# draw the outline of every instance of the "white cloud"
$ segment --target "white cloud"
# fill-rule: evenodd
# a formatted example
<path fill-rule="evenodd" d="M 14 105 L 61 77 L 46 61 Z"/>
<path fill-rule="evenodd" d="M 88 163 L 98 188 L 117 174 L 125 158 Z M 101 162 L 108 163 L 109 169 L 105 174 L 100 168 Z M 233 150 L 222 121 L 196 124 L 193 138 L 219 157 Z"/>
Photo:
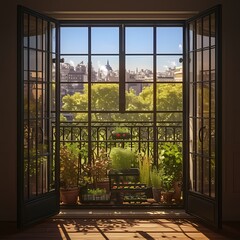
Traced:
<path fill-rule="evenodd" d="M 70 60 L 69 63 L 71 66 L 75 66 L 75 64 L 73 60 Z"/>
<path fill-rule="evenodd" d="M 182 44 L 180 44 L 178 46 L 180 51 L 181 49 L 182 51 Z"/>

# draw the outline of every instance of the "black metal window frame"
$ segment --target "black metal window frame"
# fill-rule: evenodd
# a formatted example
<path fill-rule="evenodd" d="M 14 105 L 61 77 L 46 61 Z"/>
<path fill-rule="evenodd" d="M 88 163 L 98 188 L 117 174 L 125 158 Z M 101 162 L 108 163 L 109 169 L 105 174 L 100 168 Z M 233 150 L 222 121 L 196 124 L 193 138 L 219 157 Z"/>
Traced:
<path fill-rule="evenodd" d="M 184 121 L 184 114 L 185 110 L 184 101 L 184 97 L 183 95 L 183 99 L 182 111 L 161 111 L 156 109 L 156 90 L 158 84 L 170 84 L 174 83 L 165 81 L 163 82 L 157 81 L 156 77 L 157 69 L 157 56 L 179 56 L 179 58 L 184 58 L 184 21 L 96 21 L 60 21 L 59 27 L 84 27 L 88 28 L 88 54 L 65 54 L 60 53 L 60 57 L 59 61 L 66 56 L 83 56 L 88 57 L 88 62 L 91 62 L 91 56 L 105 56 L 103 55 L 112 56 L 119 56 L 119 82 L 107 82 L 110 83 L 119 84 L 119 111 L 101 111 L 91 109 L 91 78 L 92 80 L 91 71 L 91 65 L 88 63 L 88 107 L 87 111 L 73 111 L 76 113 L 88 113 L 88 120 L 86 123 L 88 126 L 88 157 L 90 162 L 91 156 L 91 130 L 92 124 L 91 113 L 149 113 L 153 115 L 153 120 L 152 122 L 154 131 L 153 132 L 153 139 L 152 141 L 154 145 L 154 162 L 157 162 L 156 158 L 158 149 L 158 144 L 165 141 L 158 140 L 157 125 L 157 113 L 178 113 L 182 114 L 182 124 Z M 127 111 L 125 105 L 126 105 L 125 98 L 125 74 L 126 56 L 153 56 L 153 81 L 145 83 L 153 83 L 153 107 L 152 111 Z M 95 54 L 91 53 L 91 27 L 115 27 L 119 28 L 119 54 Z M 126 27 L 153 27 L 153 52 L 149 54 L 129 54 L 125 53 L 125 31 Z M 158 27 L 178 27 L 182 28 L 182 35 L 183 49 L 182 53 L 157 53 L 157 34 L 156 32 Z M 182 84 L 182 94 L 184 95 L 184 70 L 183 73 L 183 80 L 180 82 L 173 82 L 176 84 Z M 71 111 L 63 111 L 59 108 L 59 113 L 71 113 Z M 181 142 L 183 148 L 184 140 L 183 142 L 184 137 L 183 135 Z M 182 134 L 185 135 L 183 130 L 184 126 L 182 126 Z M 65 83 L 60 81 L 60 85 Z M 64 141 L 60 141 L 60 143 Z M 177 142 L 176 140 L 173 142 Z"/>

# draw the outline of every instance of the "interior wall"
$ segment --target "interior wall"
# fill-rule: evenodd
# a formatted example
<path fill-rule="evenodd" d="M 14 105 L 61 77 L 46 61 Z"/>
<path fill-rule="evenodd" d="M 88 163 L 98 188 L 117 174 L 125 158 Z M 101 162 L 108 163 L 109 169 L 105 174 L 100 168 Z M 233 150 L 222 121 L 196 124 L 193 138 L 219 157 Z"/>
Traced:
<path fill-rule="evenodd" d="M 66 1 L 62 0 L 44 0 L 40 1 L 24 0 L 12 0 L 10 1 L 5 1 L 0 17 L 1 31 L 1 45 L 0 43 L 1 55 L 0 65 L 1 73 L 1 83 L 0 106 L 1 111 L 0 124 L 0 130 L 1 134 L 0 143 L 0 159 L 1 163 L 0 172 L 0 188 L 1 192 L 0 205 L 0 220 L 11 221 L 15 221 L 17 217 L 17 100 L 17 5 L 19 4 L 37 11 L 45 12 L 58 11 L 201 11 L 217 4 L 222 3 L 223 7 L 223 65 L 222 69 L 223 77 L 223 144 L 222 150 L 223 158 L 223 220 L 240 220 L 240 209 L 239 207 L 240 197 L 240 110 L 239 106 L 240 96 L 239 92 L 240 86 L 239 76 L 240 36 L 240 30 L 239 26 L 240 20 L 239 10 L 240 10 L 239 1 L 223 0 L 204 0 L 200 1 L 184 0 L 162 0 L 158 2 L 154 0 L 142 1 L 144 0 L 125 0 L 119 1 L 105 0 L 70 0 Z"/>

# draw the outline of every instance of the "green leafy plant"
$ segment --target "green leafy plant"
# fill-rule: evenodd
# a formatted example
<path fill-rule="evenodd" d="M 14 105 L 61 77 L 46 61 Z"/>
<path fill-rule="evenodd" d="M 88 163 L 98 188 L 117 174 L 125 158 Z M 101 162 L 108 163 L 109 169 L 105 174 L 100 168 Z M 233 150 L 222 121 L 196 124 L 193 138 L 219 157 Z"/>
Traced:
<path fill-rule="evenodd" d="M 60 171 L 61 187 L 66 189 L 71 188 L 78 186 L 78 156 L 77 148 L 76 144 L 65 144 L 67 145 L 62 145 L 60 148 Z"/>
<path fill-rule="evenodd" d="M 161 148 L 161 152 L 160 156 L 161 160 L 160 161 L 160 167 L 163 169 L 164 175 L 165 176 L 171 177 L 173 181 L 181 181 L 182 179 L 182 153 L 180 145 L 172 143 L 165 143 Z"/>
<path fill-rule="evenodd" d="M 106 194 L 106 189 L 103 189 L 98 188 L 94 189 L 88 189 L 87 193 L 91 195 L 101 195 Z"/>
<path fill-rule="evenodd" d="M 151 183 L 153 188 L 160 189 L 162 188 L 163 184 L 163 179 L 162 170 L 160 169 L 158 169 L 155 167 L 154 166 L 150 173 Z"/>
<path fill-rule="evenodd" d="M 180 181 L 182 180 L 182 153 L 180 145 L 172 143 L 166 143 L 161 147 L 160 162 L 159 167 L 162 169 L 163 173 L 162 180 L 163 178 L 163 186 L 166 191 L 169 191 L 173 186 L 173 182 Z"/>
<path fill-rule="evenodd" d="M 135 153 L 129 148 L 120 148 L 116 147 L 111 150 L 110 156 L 112 168 L 118 170 L 122 170 L 131 168 L 132 164 L 135 162 L 137 157 Z"/>
<path fill-rule="evenodd" d="M 151 177 L 150 179 L 151 164 L 152 160 L 147 156 L 143 156 L 139 155 L 138 159 L 140 175 L 140 181 L 141 183 L 145 183 L 148 187 L 151 185 Z"/>
<path fill-rule="evenodd" d="M 107 171 L 109 168 L 110 160 L 108 154 L 104 152 L 100 152 L 100 154 L 93 160 L 95 161 L 91 161 L 91 164 L 84 164 L 82 167 L 84 173 L 87 173 L 87 177 L 88 175 L 90 177 L 93 184 L 96 185 L 97 182 L 105 180 L 107 177 Z"/>

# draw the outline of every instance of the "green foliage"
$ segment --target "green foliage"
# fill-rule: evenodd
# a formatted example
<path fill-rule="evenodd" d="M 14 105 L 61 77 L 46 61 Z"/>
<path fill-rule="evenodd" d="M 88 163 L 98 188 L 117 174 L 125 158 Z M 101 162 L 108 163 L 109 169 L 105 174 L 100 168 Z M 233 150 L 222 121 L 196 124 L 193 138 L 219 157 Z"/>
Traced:
<path fill-rule="evenodd" d="M 140 182 L 146 184 L 148 187 L 151 186 L 151 180 L 150 175 L 152 160 L 147 156 L 139 156 L 138 160 L 139 164 L 140 178 Z"/>
<path fill-rule="evenodd" d="M 87 192 L 88 194 L 93 195 L 101 195 L 106 194 L 106 189 L 103 189 L 97 188 L 95 189 L 88 189 Z"/>
<path fill-rule="evenodd" d="M 91 88 L 91 106 L 92 110 L 119 110 L 119 88 L 117 84 L 93 84 Z M 163 110 L 167 111 L 176 110 L 182 110 L 182 84 L 176 84 L 160 84 L 157 88 L 157 110 Z M 144 88 L 142 92 L 137 96 L 134 90 L 126 91 L 126 104 L 127 110 L 141 111 L 145 111 L 153 110 L 153 84 Z M 85 86 L 82 93 L 77 92 L 72 95 L 67 95 L 62 98 L 63 105 L 62 109 L 66 111 L 88 111 L 88 90 Z M 92 115 L 92 120 L 97 121 L 102 121 L 106 120 L 111 121 L 117 121 L 121 119 L 123 121 L 149 121 L 149 114 L 145 113 L 139 113 L 138 115 L 126 113 L 120 116 L 119 114 L 96 113 Z M 181 121 L 182 119 L 180 115 L 175 113 L 161 113 L 161 121 L 171 120 L 172 121 Z M 79 121 L 88 121 L 87 113 L 74 113 L 74 120 Z"/>
<path fill-rule="evenodd" d="M 116 147 L 111 150 L 110 156 L 112 168 L 118 170 L 122 170 L 131 168 L 132 164 L 135 162 L 137 157 L 135 153 L 129 148 L 120 148 Z"/>
<path fill-rule="evenodd" d="M 60 147 L 60 173 L 61 187 L 66 188 L 70 188 L 78 186 L 78 152 L 76 144 L 67 144 L 65 145 Z"/>
<path fill-rule="evenodd" d="M 113 132 L 114 133 L 128 133 L 129 132 L 128 128 L 124 127 L 116 127 Z"/>
<path fill-rule="evenodd" d="M 172 187 L 174 181 L 181 181 L 182 179 L 182 154 L 181 147 L 179 144 L 170 143 L 166 143 L 161 146 L 160 160 L 159 167 L 162 169 L 163 173 L 162 180 L 163 178 L 163 186 L 165 190 L 170 190 Z"/>
<path fill-rule="evenodd" d="M 161 169 L 158 169 L 155 167 L 154 166 L 150 173 L 151 183 L 153 188 L 160 189 L 162 188 L 163 184 L 163 174 Z"/>

